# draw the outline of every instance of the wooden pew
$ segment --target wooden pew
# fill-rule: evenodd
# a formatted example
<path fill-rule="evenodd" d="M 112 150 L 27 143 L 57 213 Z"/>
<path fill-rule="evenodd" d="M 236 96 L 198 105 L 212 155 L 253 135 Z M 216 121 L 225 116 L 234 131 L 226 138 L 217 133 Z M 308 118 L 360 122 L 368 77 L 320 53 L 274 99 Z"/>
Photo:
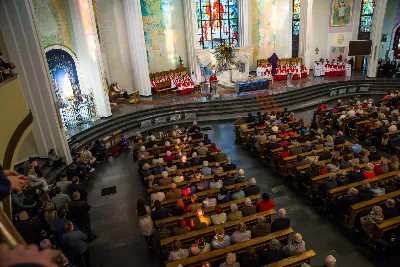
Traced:
<path fill-rule="evenodd" d="M 189 203 L 191 200 L 189 196 L 186 200 L 186 198 L 184 195 L 183 197 L 175 199 L 169 199 L 162 201 L 161 205 L 165 208 L 171 208 L 175 206 L 178 199 L 182 199 L 184 203 Z M 197 193 L 196 194 L 200 202 L 207 197 L 207 192 L 210 191 L 212 192 L 215 197 L 218 193 L 219 193 L 220 189 L 213 189 L 211 190 L 205 191 Z M 233 185 L 224 187 L 230 192 L 232 192 L 235 190 L 235 186 L 239 185 L 241 189 L 242 189 L 248 186 L 248 182 L 246 181 L 247 182 L 237 183 Z"/>
<path fill-rule="evenodd" d="M 205 176 L 205 180 L 211 180 L 216 175 L 220 177 L 223 177 L 228 175 L 237 173 L 237 170 L 232 170 L 234 171 L 228 171 L 213 175 Z M 195 178 L 190 180 L 181 182 L 180 183 L 176 183 L 177 187 L 180 188 L 185 186 L 189 183 L 194 184 L 199 182 L 202 180 L 199 178 Z M 171 185 L 166 185 L 164 186 L 159 186 L 159 191 L 162 192 L 167 192 L 171 187 Z M 153 189 L 148 187 L 147 192 L 149 195 L 153 193 Z"/>
<path fill-rule="evenodd" d="M 356 217 L 369 211 L 373 207 L 378 205 L 379 206 L 385 203 L 386 201 L 387 200 L 391 198 L 396 199 L 400 197 L 400 190 L 399 190 L 380 196 L 367 201 L 365 201 L 352 205 L 350 208 L 349 226 L 354 226 L 355 219 Z"/>
<path fill-rule="evenodd" d="M 194 256 L 181 260 L 173 262 L 167 264 L 166 267 L 175 267 L 181 264 L 186 267 L 192 267 L 201 265 L 202 262 L 209 262 L 212 266 L 218 263 L 225 261 L 226 254 L 231 253 L 239 254 L 244 252 L 250 246 L 256 250 L 260 248 L 264 248 L 267 247 L 271 239 L 275 238 L 279 240 L 282 245 L 286 245 L 288 241 L 289 236 L 293 231 L 292 227 L 287 229 L 272 233 L 266 236 L 252 239 L 248 241 L 237 244 L 232 245 L 225 248 L 220 249 L 211 251 L 207 253 Z"/>
<path fill-rule="evenodd" d="M 179 172 L 179 171 L 182 172 L 192 171 L 190 170 L 196 171 L 202 168 L 203 166 L 204 165 L 199 165 L 197 166 L 191 167 L 183 169 L 179 169 L 176 171 L 172 172 L 168 172 L 169 175 L 173 175 Z M 153 176 L 155 181 L 162 178 L 162 174 L 161 173 Z M 211 162 L 213 163 L 209 163 L 209 167 L 210 167 L 214 166 L 216 162 Z M 226 162 L 226 160 L 222 161 L 217 162 L 220 164 L 225 164 Z M 149 180 L 149 176 L 145 176 L 147 177 L 144 177 L 144 181 L 148 181 Z"/>
<path fill-rule="evenodd" d="M 271 209 L 273 210 L 266 211 L 245 217 L 239 220 L 235 221 L 229 221 L 225 223 L 218 225 L 213 225 L 203 229 L 191 231 L 185 234 L 171 237 L 161 240 L 161 244 L 163 251 L 165 250 L 169 253 L 172 249 L 172 243 L 175 239 L 180 241 L 183 248 L 189 248 L 193 244 L 194 244 L 197 239 L 202 238 L 206 240 L 211 240 L 215 234 L 215 230 L 218 226 L 224 228 L 225 234 L 230 235 L 236 230 L 237 224 L 241 222 L 245 223 L 247 229 L 251 229 L 255 225 L 257 225 L 258 217 L 262 216 L 266 217 L 268 223 L 272 222 L 271 221 L 271 215 L 275 214 L 275 210 Z"/>
<path fill-rule="evenodd" d="M 339 196 L 345 194 L 351 187 L 357 188 L 363 185 L 363 181 L 359 182 L 353 183 L 343 186 L 332 189 L 328 192 L 331 199 L 331 200 L 335 199 Z M 385 181 L 396 176 L 396 175 L 400 173 L 400 171 L 396 171 L 392 172 L 388 172 L 387 174 L 380 175 L 370 179 L 365 180 L 368 181 L 371 186 L 371 187 L 376 183 L 380 181 Z"/>
<path fill-rule="evenodd" d="M 175 227 L 180 219 L 184 219 L 187 221 L 196 217 L 196 212 L 186 212 L 184 215 L 174 216 L 159 220 L 156 221 L 155 224 L 158 225 L 162 222 L 166 224 L 167 228 L 171 228 Z M 232 204 L 236 204 L 239 208 L 243 207 L 244 205 L 245 198 L 242 199 L 234 200 L 220 205 L 223 212 L 230 212 L 230 207 Z M 211 207 L 205 208 L 202 209 L 204 214 L 208 216 L 210 216 L 215 213 L 215 206 Z M 249 196 L 249 197 L 252 202 L 256 202 L 260 197 L 259 193 L 258 195 Z"/>
<path fill-rule="evenodd" d="M 399 216 L 386 220 L 379 224 L 376 224 L 376 230 L 373 237 L 373 243 L 375 243 L 375 240 L 381 238 L 386 232 L 394 230 L 400 225 L 400 216 Z"/>
<path fill-rule="evenodd" d="M 302 265 L 304 263 L 306 263 L 310 265 L 311 261 L 310 263 L 312 257 L 316 256 L 316 254 L 313 250 L 309 250 L 297 255 L 289 257 L 277 262 L 269 264 L 263 267 L 298 267 Z"/>

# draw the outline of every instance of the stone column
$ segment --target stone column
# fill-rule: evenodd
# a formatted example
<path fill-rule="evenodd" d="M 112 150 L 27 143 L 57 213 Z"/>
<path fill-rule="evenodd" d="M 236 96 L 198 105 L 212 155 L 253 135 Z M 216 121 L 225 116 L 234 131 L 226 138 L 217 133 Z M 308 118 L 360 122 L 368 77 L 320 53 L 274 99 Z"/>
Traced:
<path fill-rule="evenodd" d="M 147 53 L 145 43 L 142 18 L 140 0 L 123 0 L 124 11 L 127 35 L 129 50 L 131 60 L 134 82 L 134 91 L 139 90 L 141 96 L 151 96 L 151 87 L 149 75 L 149 69 L 147 57 Z"/>
<path fill-rule="evenodd" d="M 311 51 L 312 39 L 311 41 L 312 33 L 312 12 L 313 0 L 301 0 L 300 5 L 300 24 L 299 53 L 299 57 L 302 57 L 303 64 L 306 66 L 308 71 L 309 71 L 311 63 Z"/>
<path fill-rule="evenodd" d="M 377 72 L 377 68 L 379 55 L 381 39 L 383 25 L 386 9 L 387 4 L 387 0 L 380 0 L 376 1 L 376 5 L 374 11 L 373 23 L 371 33 L 372 47 L 371 56 L 367 56 L 367 76 L 372 78 L 376 76 Z"/>
<path fill-rule="evenodd" d="M 56 110 L 56 102 L 51 79 L 39 32 L 35 17 L 33 4 L 31 0 L 9 0 L 5 1 L 0 1 L 0 28 L 5 40 L 6 47 L 9 54 L 10 59 L 16 66 L 15 72 L 20 75 L 20 79 L 28 106 L 32 112 L 34 120 L 33 134 L 40 157 L 47 157 L 49 149 L 54 148 L 58 154 L 65 157 L 68 164 L 72 162 L 72 160 L 65 134 L 62 127 L 59 122 Z"/>
<path fill-rule="evenodd" d="M 197 37 L 197 23 L 196 8 L 196 4 L 195 0 L 183 0 L 184 14 L 185 27 L 186 37 L 186 42 L 188 61 L 188 68 L 190 75 L 193 71 L 199 81 L 201 77 L 200 63 L 196 55 L 195 50 L 200 48 L 198 44 Z"/>
<path fill-rule="evenodd" d="M 75 39 L 77 46 L 77 57 L 83 74 L 80 78 L 81 88 L 83 93 L 93 93 L 97 114 L 101 117 L 108 117 L 112 115 L 109 100 L 107 87 L 105 81 L 105 76 L 98 37 L 97 34 L 96 22 L 94 17 L 92 1 L 90 0 L 68 0 L 75 35 Z"/>
<path fill-rule="evenodd" d="M 250 17 L 249 14 L 251 6 L 251 0 L 238 0 L 238 21 L 239 29 L 238 27 L 239 41 L 239 46 L 247 46 L 251 45 L 250 27 L 251 23 Z M 245 71 L 248 75 L 249 71 L 250 62 L 245 63 Z"/>

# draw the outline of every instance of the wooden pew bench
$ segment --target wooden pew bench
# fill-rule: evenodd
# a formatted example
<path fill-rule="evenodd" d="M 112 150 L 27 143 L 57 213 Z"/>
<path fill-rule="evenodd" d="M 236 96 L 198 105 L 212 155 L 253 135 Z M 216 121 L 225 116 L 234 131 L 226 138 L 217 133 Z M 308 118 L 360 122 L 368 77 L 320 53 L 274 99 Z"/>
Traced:
<path fill-rule="evenodd" d="M 353 205 L 349 208 L 350 212 L 349 221 L 349 226 L 354 226 L 355 221 L 356 217 L 365 215 L 375 206 L 379 206 L 385 203 L 387 199 L 393 198 L 391 199 L 396 199 L 400 197 L 400 190 L 398 190 L 391 193 L 386 194 L 378 197 L 376 197 L 370 200 L 361 202 Z"/>
<path fill-rule="evenodd" d="M 252 239 L 248 241 L 237 244 L 234 244 L 225 248 L 210 251 L 210 252 L 191 257 L 173 262 L 167 264 L 166 267 L 175 267 L 181 264 L 186 267 L 192 267 L 201 265 L 204 262 L 209 262 L 213 266 L 225 261 L 227 253 L 234 253 L 238 256 L 242 253 L 246 251 L 247 247 L 252 246 L 255 250 L 268 247 L 268 245 L 271 239 L 275 238 L 279 240 L 283 246 L 287 244 L 289 236 L 293 231 L 292 227 L 287 229 L 272 233 L 266 236 Z"/>
<path fill-rule="evenodd" d="M 203 168 L 203 165 L 200 165 L 196 166 L 183 169 L 178 169 L 177 171 L 169 172 L 168 173 L 169 177 L 170 176 L 177 174 L 179 172 L 195 171 L 197 171 L 202 168 Z M 162 173 L 155 175 L 154 176 L 154 181 L 155 181 L 162 178 Z M 215 166 L 216 161 L 211 163 L 209 163 L 209 167 Z M 144 179 L 145 182 L 149 181 L 149 176 L 144 177 Z M 220 164 L 225 164 L 226 162 L 226 160 L 222 161 L 217 162 Z"/>
<path fill-rule="evenodd" d="M 158 226 L 162 222 L 166 224 L 167 228 L 172 228 L 176 226 L 180 219 L 184 219 L 187 221 L 196 217 L 196 213 L 195 211 L 193 212 L 186 212 L 185 214 L 177 216 L 173 216 L 160 220 L 158 220 L 154 223 Z M 230 207 L 232 204 L 236 204 L 239 208 L 239 209 L 244 206 L 245 197 L 241 199 L 235 200 L 222 204 L 220 204 L 222 211 L 228 213 L 230 212 Z M 215 214 L 215 206 L 211 207 L 205 208 L 202 209 L 204 214 L 208 216 Z M 258 195 L 249 196 L 250 199 L 253 203 L 258 201 L 260 197 L 259 193 Z"/>
<path fill-rule="evenodd" d="M 312 256 L 313 257 L 317 255 L 316 254 L 313 250 L 309 250 L 297 255 L 289 257 L 277 262 L 269 264 L 263 267 L 298 267 L 302 265 L 304 263 L 306 263 L 310 265 Z"/>
<path fill-rule="evenodd" d="M 175 199 L 168 199 L 161 202 L 162 207 L 167 208 L 172 208 L 175 206 L 178 199 L 182 199 L 185 204 L 187 204 L 192 201 L 191 200 L 189 196 L 186 200 L 186 198 L 184 195 L 183 197 Z M 198 197 L 199 202 L 200 202 L 207 197 L 207 192 L 210 191 L 212 192 L 215 197 L 218 193 L 219 193 L 220 189 L 214 189 L 206 191 L 196 193 L 197 198 Z M 229 191 L 227 192 L 234 192 L 235 188 L 235 186 L 239 185 L 241 189 L 243 189 L 248 186 L 248 182 L 247 181 L 245 182 L 239 183 L 229 186 L 224 187 Z"/>
<path fill-rule="evenodd" d="M 379 224 L 376 224 L 376 230 L 373 237 L 373 244 L 375 243 L 376 239 L 382 238 L 387 232 L 395 230 L 399 225 L 400 227 L 400 216 L 399 216 L 386 220 Z"/>
<path fill-rule="evenodd" d="M 200 238 L 204 238 L 207 242 L 211 241 L 215 234 L 215 230 L 218 226 L 224 228 L 225 234 L 230 235 L 236 230 L 237 224 L 242 222 L 245 223 L 247 229 L 250 229 L 258 223 L 258 217 L 262 216 L 266 217 L 267 222 L 270 223 L 271 221 L 271 216 L 276 213 L 274 209 L 266 211 L 242 218 L 242 219 L 235 221 L 229 221 L 225 223 L 218 225 L 213 225 L 203 229 L 191 231 L 185 234 L 171 237 L 161 240 L 162 249 L 169 253 L 172 249 L 172 243 L 175 239 L 180 241 L 183 248 L 189 248 L 191 244 L 195 244 L 195 241 Z"/>
<path fill-rule="evenodd" d="M 212 180 L 214 177 L 216 175 L 220 177 L 224 177 L 228 175 L 237 173 L 237 170 L 232 170 L 234 171 L 228 171 L 213 175 L 205 176 L 205 180 Z M 177 187 L 177 188 L 181 188 L 187 185 L 188 183 L 195 184 L 201 181 L 201 179 L 199 178 L 195 178 L 190 180 L 181 182 L 180 183 L 176 183 Z M 164 186 L 159 186 L 159 192 L 166 192 L 170 190 L 171 186 L 172 185 L 166 185 Z M 148 187 L 147 192 L 150 196 L 153 192 L 153 189 Z"/>

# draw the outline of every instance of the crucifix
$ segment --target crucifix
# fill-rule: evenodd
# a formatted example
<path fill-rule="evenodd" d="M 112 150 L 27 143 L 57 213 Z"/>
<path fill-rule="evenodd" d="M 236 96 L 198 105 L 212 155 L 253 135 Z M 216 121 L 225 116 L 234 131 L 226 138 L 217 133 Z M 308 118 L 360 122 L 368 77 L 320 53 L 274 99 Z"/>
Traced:
<path fill-rule="evenodd" d="M 315 50 L 315 51 L 317 55 L 319 51 L 318 46 Z"/>

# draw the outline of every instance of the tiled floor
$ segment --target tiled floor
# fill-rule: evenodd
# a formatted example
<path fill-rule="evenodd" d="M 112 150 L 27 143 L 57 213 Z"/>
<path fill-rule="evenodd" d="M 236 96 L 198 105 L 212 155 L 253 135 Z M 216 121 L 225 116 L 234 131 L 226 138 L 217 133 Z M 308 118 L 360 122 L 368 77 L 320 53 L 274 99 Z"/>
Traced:
<path fill-rule="evenodd" d="M 141 197 L 146 199 L 147 195 L 138 175 L 137 164 L 131 160 L 131 152 L 127 148 L 123 153 L 98 166 L 85 183 L 89 191 L 89 202 L 92 206 L 91 212 L 93 229 L 99 237 L 91 246 L 94 266 L 159 266 L 159 261 L 147 249 L 142 236 L 138 233 L 138 223 L 135 213 L 136 200 Z M 322 264 L 325 256 L 332 254 L 337 258 L 337 266 L 356 266 L 364 267 L 375 266 L 372 262 L 373 253 L 366 247 L 351 233 L 339 225 L 334 224 L 314 207 L 305 197 L 297 192 L 284 178 L 276 176 L 272 171 L 262 164 L 256 154 L 247 150 L 234 142 L 233 123 L 225 123 L 223 124 L 209 124 L 200 126 L 210 126 L 213 130 L 207 132 L 212 141 L 222 146 L 224 150 L 237 166 L 245 170 L 247 177 L 255 177 L 263 192 L 269 193 L 276 203 L 276 209 L 286 208 L 294 230 L 302 234 L 306 243 L 307 249 L 314 249 L 317 255 L 312 261 L 312 266 Z M 102 188 L 116 185 L 118 193 L 108 196 L 100 196 Z"/>

